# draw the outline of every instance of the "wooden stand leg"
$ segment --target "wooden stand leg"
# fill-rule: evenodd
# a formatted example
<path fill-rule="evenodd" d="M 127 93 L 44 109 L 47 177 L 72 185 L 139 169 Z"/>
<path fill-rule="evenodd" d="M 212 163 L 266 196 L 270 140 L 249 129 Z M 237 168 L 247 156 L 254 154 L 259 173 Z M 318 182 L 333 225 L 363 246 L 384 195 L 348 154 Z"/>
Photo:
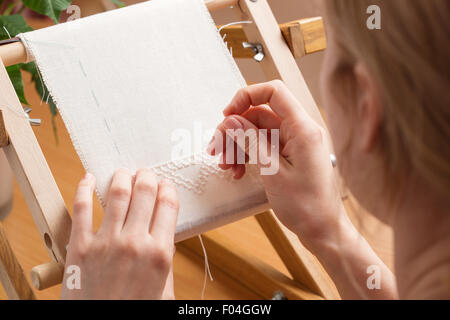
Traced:
<path fill-rule="evenodd" d="M 32 290 L 16 257 L 13 252 L 5 233 L 2 225 L 0 222 L 0 279 L 7 294 L 10 299 L 32 300 L 36 298 Z"/>
<path fill-rule="evenodd" d="M 7 136 L 7 144 L 3 149 L 22 192 L 50 256 L 53 260 L 64 264 L 67 244 L 70 236 L 71 224 L 71 219 L 67 211 L 62 197 L 36 138 L 3 64 L 0 59 L 0 106 Z"/>
<path fill-rule="evenodd" d="M 313 292 L 327 299 L 339 299 L 339 295 L 334 284 L 317 259 L 302 245 L 297 236 L 281 224 L 272 211 L 268 211 L 255 217 L 290 273 L 295 280 L 304 285 Z"/>
<path fill-rule="evenodd" d="M 289 299 L 304 299 L 313 300 L 322 299 L 322 296 L 316 294 L 298 282 L 289 278 L 271 266 L 266 264 L 257 257 L 248 254 L 224 237 L 218 231 L 211 231 L 201 236 L 208 254 L 208 259 L 211 264 L 220 269 L 265 299 L 271 299 L 277 291 L 281 291 Z M 192 251 L 199 256 L 203 258 L 203 251 L 198 238 L 194 237 L 177 244 L 177 249 L 188 250 Z"/>

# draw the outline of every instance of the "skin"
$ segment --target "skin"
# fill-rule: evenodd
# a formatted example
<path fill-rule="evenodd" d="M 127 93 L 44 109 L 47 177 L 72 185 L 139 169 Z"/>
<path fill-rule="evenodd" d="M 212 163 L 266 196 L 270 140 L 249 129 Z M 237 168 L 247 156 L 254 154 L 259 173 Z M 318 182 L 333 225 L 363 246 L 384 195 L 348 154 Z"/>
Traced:
<path fill-rule="evenodd" d="M 395 277 L 348 219 L 336 185 L 323 129 L 314 122 L 304 110 L 301 102 L 279 81 L 250 86 L 239 91 L 224 111 L 225 119 L 219 126 L 207 150 L 212 154 L 220 154 L 227 129 L 280 129 L 280 148 L 279 169 L 275 175 L 262 175 L 267 196 L 279 220 L 296 234 L 302 242 L 320 261 L 332 278 L 343 299 L 407 299 L 450 298 L 450 217 L 448 210 L 450 200 L 431 192 L 429 187 L 412 172 L 408 174 L 399 193 L 399 205 L 392 206 L 384 199 L 388 196 L 383 188 L 383 157 L 379 145 L 383 111 L 382 96 L 363 61 L 357 61 L 353 70 L 355 82 L 351 101 L 343 101 L 336 98 L 333 88 L 333 74 L 341 58 L 332 29 L 328 33 L 328 44 L 321 81 L 324 106 L 337 159 L 344 160 L 351 170 L 342 170 L 341 174 L 349 189 L 362 206 L 393 227 L 395 244 Z M 176 190 L 167 182 L 158 183 L 150 169 L 139 170 L 135 178 L 126 170 L 120 170 L 114 175 L 102 226 L 96 234 L 92 229 L 92 197 L 95 181 L 89 174 L 80 183 L 75 201 L 71 239 L 68 248 L 67 265 L 75 264 L 80 266 L 82 273 L 82 290 L 69 290 L 63 286 L 62 297 L 67 299 L 78 298 L 173 298 L 173 283 L 171 273 L 174 233 L 178 208 Z M 376 266 L 380 272 L 381 289 L 369 290 L 366 284 L 369 276 L 366 269 L 370 266 Z M 233 164 L 221 164 L 222 169 L 232 171 L 236 180 L 245 175 L 245 165 Z M 271 142 L 263 142 L 259 148 L 267 148 Z M 347 109 L 353 110 L 352 117 L 347 113 Z"/>
<path fill-rule="evenodd" d="M 68 248 L 66 266 L 75 265 L 79 266 L 81 273 L 81 290 L 69 290 L 66 285 L 62 286 L 61 298 L 67 299 L 174 299 L 173 284 L 172 262 L 174 251 L 174 235 L 179 205 L 176 189 L 170 182 L 164 180 L 158 183 L 156 176 L 151 169 L 140 169 L 134 178 L 127 169 L 119 169 L 113 177 L 107 200 L 104 219 L 98 231 L 94 233 L 92 225 L 92 201 L 95 184 L 95 178 L 88 173 L 79 184 L 75 199 L 71 237 Z M 63 285 L 68 280 L 66 273 Z"/>

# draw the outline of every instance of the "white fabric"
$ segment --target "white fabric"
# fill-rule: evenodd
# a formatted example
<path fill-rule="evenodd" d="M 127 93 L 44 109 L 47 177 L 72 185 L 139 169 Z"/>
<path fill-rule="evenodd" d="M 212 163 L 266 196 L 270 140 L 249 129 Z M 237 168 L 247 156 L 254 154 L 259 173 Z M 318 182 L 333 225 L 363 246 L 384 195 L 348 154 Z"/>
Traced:
<path fill-rule="evenodd" d="M 262 185 L 250 175 L 241 181 L 235 182 L 217 169 L 215 161 L 204 154 L 194 161 L 192 157 L 171 161 L 176 142 L 172 141 L 172 134 L 183 129 L 198 135 L 199 127 L 209 131 L 210 138 L 213 129 L 222 119 L 221 111 L 245 82 L 222 40 L 202 0 L 153 0 L 146 2 L 20 35 L 30 55 L 34 57 L 44 80 L 59 110 L 85 169 L 97 177 L 99 199 L 105 199 L 112 174 L 118 168 L 125 167 L 134 170 L 143 167 L 154 167 L 160 177 L 167 177 L 177 184 L 181 205 L 176 237 L 177 241 L 261 211 L 268 207 Z M 207 140 L 191 151 L 192 155 L 204 150 Z"/>

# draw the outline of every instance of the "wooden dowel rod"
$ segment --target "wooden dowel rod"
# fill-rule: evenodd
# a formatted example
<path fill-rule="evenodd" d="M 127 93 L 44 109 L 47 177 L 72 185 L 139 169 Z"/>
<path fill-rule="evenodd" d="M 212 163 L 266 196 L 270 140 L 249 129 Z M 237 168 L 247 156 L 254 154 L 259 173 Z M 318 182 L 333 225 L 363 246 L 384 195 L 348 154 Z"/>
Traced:
<path fill-rule="evenodd" d="M 15 42 L 10 44 L 2 45 L 0 47 L 0 56 L 2 61 L 5 66 L 9 66 L 20 63 L 23 63 L 27 61 L 27 54 L 26 50 L 24 46 L 21 42 Z"/>
<path fill-rule="evenodd" d="M 305 19 L 293 21 L 279 25 L 283 35 L 292 53 L 295 58 L 300 58 L 306 55 L 321 51 L 326 48 L 326 36 L 322 18 L 320 17 Z M 254 55 L 253 50 L 242 48 L 242 42 L 248 41 L 242 26 L 228 26 L 220 31 L 222 35 L 226 34 L 228 46 L 233 48 L 233 56 L 236 58 L 252 58 Z M 27 61 L 27 54 L 22 42 L 9 43 L 11 44 L 0 45 L 0 56 L 5 66 L 8 66 Z"/>
<path fill-rule="evenodd" d="M 27 61 L 27 54 L 26 50 L 24 46 L 21 42 L 16 42 L 0 46 L 0 56 L 5 66 L 9 66 L 20 63 L 23 63 Z M 205 0 L 205 3 L 209 11 L 212 11 L 232 6 L 237 4 L 239 0 Z"/>
<path fill-rule="evenodd" d="M 34 287 L 38 290 L 43 290 L 59 284 L 62 282 L 64 274 L 64 266 L 60 263 L 52 261 L 48 263 L 40 265 L 33 267 L 30 274 L 32 283 Z"/>

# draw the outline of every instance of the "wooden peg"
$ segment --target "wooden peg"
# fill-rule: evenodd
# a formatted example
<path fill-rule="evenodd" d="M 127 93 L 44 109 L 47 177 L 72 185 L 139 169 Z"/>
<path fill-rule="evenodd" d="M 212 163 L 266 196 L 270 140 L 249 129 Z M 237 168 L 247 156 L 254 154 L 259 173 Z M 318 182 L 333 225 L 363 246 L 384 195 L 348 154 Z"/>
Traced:
<path fill-rule="evenodd" d="M 300 58 L 306 55 L 325 50 L 326 48 L 326 35 L 322 17 L 316 17 L 312 18 L 297 20 L 278 25 L 282 34 L 294 58 Z M 226 35 L 224 41 L 226 41 L 230 49 L 232 47 L 233 57 L 238 58 L 253 58 L 254 52 L 251 50 L 243 48 L 242 43 L 244 42 L 248 42 L 248 40 L 241 25 L 233 25 L 221 29 L 221 33 L 222 37 Z"/>
<path fill-rule="evenodd" d="M 325 50 L 326 48 L 326 35 L 322 17 L 316 17 L 312 18 L 302 19 L 279 25 L 285 39 L 295 59 L 296 58 L 300 58 L 306 55 Z"/>
<path fill-rule="evenodd" d="M 7 133 L 2 110 L 0 110 L 0 148 L 7 146 L 9 144 L 9 140 L 8 133 Z"/>
<path fill-rule="evenodd" d="M 20 63 L 26 62 L 28 60 L 27 53 L 27 52 L 24 46 L 21 42 L 14 42 L 9 44 L 1 45 L 0 48 L 0 56 L 4 65 L 7 66 L 14 65 Z"/>
<path fill-rule="evenodd" d="M 30 276 L 34 287 L 38 290 L 43 290 L 59 284 L 63 281 L 64 271 L 64 266 L 60 263 L 53 261 L 48 263 L 36 266 L 32 268 Z"/>

